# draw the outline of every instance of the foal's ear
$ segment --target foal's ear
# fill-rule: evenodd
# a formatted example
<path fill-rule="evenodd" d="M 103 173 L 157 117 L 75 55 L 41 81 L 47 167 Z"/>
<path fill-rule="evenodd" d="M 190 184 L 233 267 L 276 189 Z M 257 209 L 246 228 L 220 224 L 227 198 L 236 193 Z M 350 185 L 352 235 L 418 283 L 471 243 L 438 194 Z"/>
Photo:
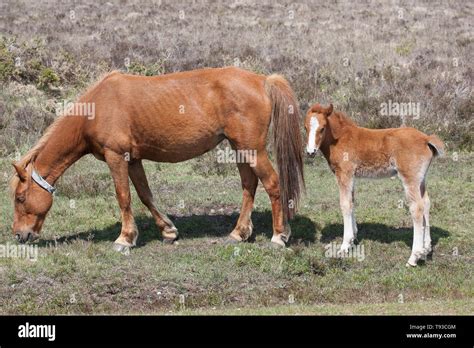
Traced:
<path fill-rule="evenodd" d="M 20 164 L 16 163 L 13 162 L 12 164 L 14 167 L 18 175 L 21 182 L 23 182 L 27 180 L 27 172 L 25 168 L 23 168 Z"/>
<path fill-rule="evenodd" d="M 315 103 L 317 104 L 312 105 L 310 109 L 310 112 L 315 113 L 320 113 L 322 108 L 322 107 L 319 103 Z"/>
<path fill-rule="evenodd" d="M 333 112 L 333 105 L 331 104 L 327 107 L 323 107 L 321 104 L 317 103 L 311 107 L 311 112 L 318 113 L 328 116 Z"/>
<path fill-rule="evenodd" d="M 325 110 L 325 112 L 324 112 L 326 116 L 328 116 L 332 114 L 333 110 L 333 104 L 331 103 Z"/>

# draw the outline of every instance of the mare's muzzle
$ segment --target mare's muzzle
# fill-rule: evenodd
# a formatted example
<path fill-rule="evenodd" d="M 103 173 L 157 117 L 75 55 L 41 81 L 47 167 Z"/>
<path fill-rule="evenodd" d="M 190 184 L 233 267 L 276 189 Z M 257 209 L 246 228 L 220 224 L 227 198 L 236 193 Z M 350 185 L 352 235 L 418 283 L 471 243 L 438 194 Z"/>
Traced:
<path fill-rule="evenodd" d="M 31 230 L 27 230 L 25 231 L 19 231 L 15 233 L 15 239 L 20 243 L 25 243 L 29 241 L 31 242 L 39 238 L 39 234 Z"/>

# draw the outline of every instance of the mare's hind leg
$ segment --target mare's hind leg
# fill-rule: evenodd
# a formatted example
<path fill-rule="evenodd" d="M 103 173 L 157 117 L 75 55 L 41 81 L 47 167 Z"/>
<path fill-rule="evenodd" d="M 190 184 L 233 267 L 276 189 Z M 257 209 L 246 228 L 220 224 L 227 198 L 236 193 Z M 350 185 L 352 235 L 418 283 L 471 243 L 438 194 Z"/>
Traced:
<path fill-rule="evenodd" d="M 122 155 L 109 150 L 104 153 L 104 155 L 106 162 L 109 167 L 114 182 L 117 198 L 121 212 L 122 227 L 120 235 L 115 242 L 114 246 L 117 251 L 127 251 L 130 247 L 135 246 L 138 235 L 138 231 L 132 214 L 130 190 L 128 178 L 128 163 Z"/>
<path fill-rule="evenodd" d="M 149 210 L 154 218 L 157 225 L 161 231 L 164 242 L 171 243 L 178 238 L 178 234 L 177 229 L 169 218 L 164 214 L 157 210 L 154 203 L 153 196 L 149 187 L 143 166 L 141 161 L 136 161 L 129 164 L 129 175 L 141 201 Z"/>
<path fill-rule="evenodd" d="M 424 233 L 423 228 L 424 202 L 420 190 L 420 182 L 415 180 L 413 181 L 409 181 L 403 180 L 406 196 L 409 206 L 410 212 L 412 216 L 414 230 L 412 252 L 406 266 L 416 266 L 419 259 L 423 258 L 426 254 L 424 248 Z"/>
<path fill-rule="evenodd" d="M 243 192 L 243 196 L 242 205 L 239 218 L 236 226 L 229 236 L 234 240 L 243 241 L 248 239 L 252 235 L 253 225 L 251 219 L 251 215 L 253 207 L 256 189 L 258 184 L 258 178 L 252 170 L 250 164 L 246 163 L 239 163 L 237 164 L 240 174 Z"/>
<path fill-rule="evenodd" d="M 289 239 L 291 232 L 289 224 L 284 225 L 284 218 L 280 198 L 279 178 L 272 165 L 265 150 L 263 150 L 257 153 L 257 161 L 256 165 L 253 169 L 255 173 L 261 181 L 271 201 L 272 211 L 273 235 L 271 241 L 281 246 L 285 246 L 285 244 Z"/>

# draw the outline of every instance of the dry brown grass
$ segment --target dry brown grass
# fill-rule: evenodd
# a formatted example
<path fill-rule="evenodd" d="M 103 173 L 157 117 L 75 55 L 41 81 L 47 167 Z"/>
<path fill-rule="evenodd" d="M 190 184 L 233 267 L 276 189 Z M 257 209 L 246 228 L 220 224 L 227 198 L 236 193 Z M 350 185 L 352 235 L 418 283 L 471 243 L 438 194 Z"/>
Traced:
<path fill-rule="evenodd" d="M 26 142 L 18 140 L 31 131 L 17 124 L 24 105 L 10 107 L 15 88 L 10 85 L 13 80 L 26 85 L 31 84 L 44 92 L 46 99 L 28 103 L 30 116 L 38 122 L 45 118 L 44 109 L 54 116 L 54 107 L 47 109 L 48 100 L 54 103 L 65 98 L 72 99 L 92 81 L 105 71 L 115 69 L 150 75 L 200 68 L 235 64 L 262 73 L 279 72 L 290 80 L 304 109 L 314 101 L 333 102 L 338 109 L 346 111 L 362 125 L 373 127 L 399 126 L 403 121 L 398 116 L 381 116 L 380 105 L 385 102 L 420 102 L 421 114 L 419 119 L 407 118 L 406 123 L 429 133 L 438 133 L 451 147 L 472 149 L 472 88 L 473 72 L 471 58 L 473 47 L 472 30 L 473 4 L 468 2 L 419 1 L 415 3 L 402 1 L 389 2 L 381 1 L 353 4 L 352 0 L 332 3 L 321 1 L 296 3 L 288 1 L 277 4 L 270 1 L 192 2 L 157 1 L 153 2 L 123 1 L 100 4 L 92 0 L 85 0 L 75 5 L 54 1 L 27 2 L 5 1 L 1 4 L 0 78 L 2 82 L 0 108 L 2 112 L 0 148 L 3 153 L 10 153 Z M 22 137 L 12 136 L 16 132 Z"/>

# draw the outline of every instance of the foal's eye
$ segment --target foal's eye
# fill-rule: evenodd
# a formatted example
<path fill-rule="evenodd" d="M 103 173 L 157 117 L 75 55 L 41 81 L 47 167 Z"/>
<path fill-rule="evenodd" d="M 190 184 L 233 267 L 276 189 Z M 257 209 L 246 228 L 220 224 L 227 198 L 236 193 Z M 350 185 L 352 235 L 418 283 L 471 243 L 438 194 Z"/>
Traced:
<path fill-rule="evenodd" d="M 16 201 L 19 203 L 24 203 L 25 201 L 25 196 L 18 196 L 17 198 L 16 196 Z"/>
<path fill-rule="evenodd" d="M 321 129 L 321 131 L 322 133 L 325 129 L 323 126 Z"/>

